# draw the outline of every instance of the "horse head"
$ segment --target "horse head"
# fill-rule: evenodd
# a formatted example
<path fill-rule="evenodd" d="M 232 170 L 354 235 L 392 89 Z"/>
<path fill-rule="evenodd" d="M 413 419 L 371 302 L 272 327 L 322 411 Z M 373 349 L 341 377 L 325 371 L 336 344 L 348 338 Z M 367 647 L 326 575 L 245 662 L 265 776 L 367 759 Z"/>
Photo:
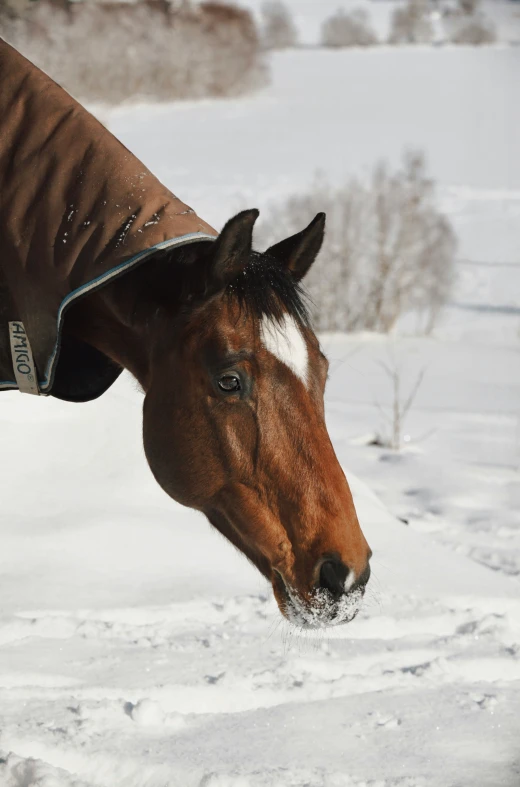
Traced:
<path fill-rule="evenodd" d="M 324 396 L 328 363 L 312 328 L 300 282 L 311 267 L 322 245 L 326 216 L 319 213 L 306 229 L 260 253 L 253 250 L 251 233 L 259 211 L 249 209 L 232 218 L 214 242 L 206 241 L 187 247 L 181 264 L 182 296 L 173 316 L 164 305 L 169 317 L 154 350 L 144 405 L 144 447 L 151 470 L 164 490 L 179 503 L 202 511 L 213 525 L 252 562 L 271 583 L 281 612 L 291 621 L 305 628 L 345 623 L 356 615 L 369 575 L 370 550 L 360 528 L 349 486 L 336 456 L 324 420 Z"/>

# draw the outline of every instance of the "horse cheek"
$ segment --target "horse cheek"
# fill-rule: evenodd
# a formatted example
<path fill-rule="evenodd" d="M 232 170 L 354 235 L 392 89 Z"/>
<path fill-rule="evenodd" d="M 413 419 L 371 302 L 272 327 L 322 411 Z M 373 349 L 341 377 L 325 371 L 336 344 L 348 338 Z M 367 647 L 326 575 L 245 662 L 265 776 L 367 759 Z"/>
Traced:
<path fill-rule="evenodd" d="M 219 463 L 215 461 L 215 455 L 218 447 L 214 438 L 207 426 L 204 411 L 196 413 L 179 403 L 174 403 L 170 397 L 167 408 L 161 397 L 149 393 L 145 400 L 143 412 L 143 439 L 145 454 L 152 473 L 163 490 L 180 504 L 197 509 L 203 509 L 222 485 L 222 480 Z"/>

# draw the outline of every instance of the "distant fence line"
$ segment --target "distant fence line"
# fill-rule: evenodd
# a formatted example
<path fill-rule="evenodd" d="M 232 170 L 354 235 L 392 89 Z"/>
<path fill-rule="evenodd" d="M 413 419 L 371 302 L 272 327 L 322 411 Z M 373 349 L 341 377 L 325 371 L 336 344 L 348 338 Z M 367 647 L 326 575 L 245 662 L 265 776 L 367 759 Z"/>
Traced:
<path fill-rule="evenodd" d="M 495 266 L 502 267 L 520 267 L 520 261 L 516 262 L 506 261 L 493 261 L 473 260 L 465 258 L 456 258 L 455 262 L 458 264 L 463 264 L 486 267 L 491 267 Z"/>
<path fill-rule="evenodd" d="M 508 305 L 498 305 L 460 302 L 454 301 L 450 301 L 447 305 L 454 308 L 467 311 L 514 316 L 520 316 L 520 306 Z"/>

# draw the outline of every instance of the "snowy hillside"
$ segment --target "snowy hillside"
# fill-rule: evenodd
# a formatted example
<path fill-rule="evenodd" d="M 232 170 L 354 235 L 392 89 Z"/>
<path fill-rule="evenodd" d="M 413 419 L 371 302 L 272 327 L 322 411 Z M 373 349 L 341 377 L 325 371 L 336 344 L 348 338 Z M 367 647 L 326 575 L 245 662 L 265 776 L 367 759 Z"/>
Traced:
<path fill-rule="evenodd" d="M 156 486 L 143 457 L 140 430 L 142 396 L 129 377 L 123 377 L 102 400 L 81 406 L 5 393 L 0 398 L 0 538 L 0 787 L 458 787 L 517 787 L 520 783 L 520 313 L 520 156 L 518 84 L 520 49 L 446 50 L 298 52 L 275 56 L 273 88 L 247 100 L 105 110 L 103 120 L 181 197 L 217 227 L 241 205 L 264 207 L 271 199 L 307 185 L 320 167 L 334 180 L 369 167 L 381 155 L 397 162 L 405 145 L 425 147 L 443 208 L 448 211 L 460 238 L 458 287 L 434 337 L 323 336 L 323 344 L 332 362 L 326 409 L 330 433 L 353 490 L 362 527 L 374 551 L 373 574 L 363 612 L 352 624 L 304 640 L 281 619 L 266 583 L 200 516 L 173 503 Z M 400 363 L 406 389 L 423 367 L 426 376 L 404 429 L 409 439 L 400 455 L 368 444 L 393 403 L 381 360 Z"/>
<path fill-rule="evenodd" d="M 12 753 L 0 769 L 1 785 L 81 785 L 142 787 L 340 785 L 382 784 L 421 785 L 471 784 L 463 778 L 479 776 L 478 786 L 511 785 L 518 729 L 515 713 L 520 704 L 520 604 L 517 583 L 446 549 L 394 519 L 362 481 L 350 476 L 360 518 L 374 551 L 374 579 L 364 614 L 354 624 L 312 641 L 302 641 L 282 621 L 264 581 L 199 517 L 170 502 L 152 481 L 140 449 L 139 422 L 140 396 L 125 379 L 103 400 L 80 408 L 7 394 L 1 410 L 1 435 L 10 452 L 2 457 L 2 500 L 8 502 L 2 521 L 0 655 L 1 751 Z M 51 445 L 47 461 L 30 446 Z"/>

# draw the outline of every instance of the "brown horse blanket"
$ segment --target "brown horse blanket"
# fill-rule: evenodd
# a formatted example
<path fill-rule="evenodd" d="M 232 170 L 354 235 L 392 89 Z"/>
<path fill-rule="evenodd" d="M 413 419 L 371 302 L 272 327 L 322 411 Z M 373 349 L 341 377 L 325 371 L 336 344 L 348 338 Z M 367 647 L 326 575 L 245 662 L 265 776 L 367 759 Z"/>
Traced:
<path fill-rule="evenodd" d="M 103 393 L 122 370 L 95 350 L 60 336 L 65 312 L 76 300 L 146 260 L 157 250 L 215 237 L 216 231 L 158 181 L 109 131 L 49 77 L 0 38 L 0 390 L 18 389 L 76 401 L 87 401 Z"/>

